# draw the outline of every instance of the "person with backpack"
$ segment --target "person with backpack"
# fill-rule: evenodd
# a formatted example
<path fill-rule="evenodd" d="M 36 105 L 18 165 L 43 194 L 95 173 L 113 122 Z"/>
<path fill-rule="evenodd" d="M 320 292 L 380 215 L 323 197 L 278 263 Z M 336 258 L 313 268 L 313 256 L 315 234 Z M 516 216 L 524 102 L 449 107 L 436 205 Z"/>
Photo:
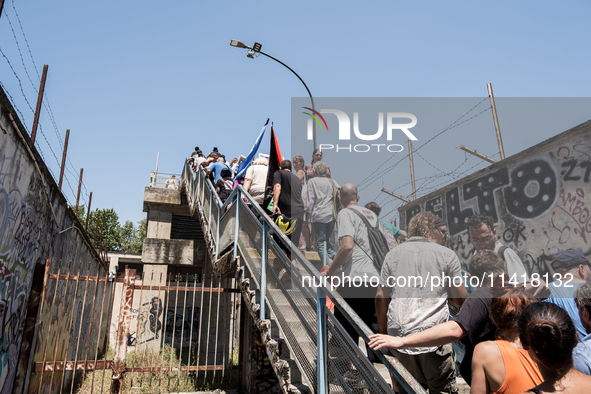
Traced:
<path fill-rule="evenodd" d="M 524 266 L 521 260 L 515 251 L 505 246 L 499 241 L 496 240 L 496 231 L 493 225 L 493 218 L 484 214 L 479 214 L 471 217 L 467 223 L 468 231 L 470 239 L 476 250 L 475 253 L 481 250 L 492 250 L 500 255 L 506 263 L 506 270 L 511 281 L 517 283 L 522 283 L 527 281 L 528 277 Z"/>
<path fill-rule="evenodd" d="M 216 192 L 223 204 L 231 194 L 233 190 L 232 170 L 224 167 L 221 171 L 221 178 L 215 183 Z"/>
<path fill-rule="evenodd" d="M 459 259 L 455 252 L 437 243 L 435 239 L 436 227 L 433 213 L 423 212 L 412 218 L 409 224 L 408 233 L 410 238 L 387 254 L 381 272 L 380 284 L 375 300 L 380 333 L 385 335 L 372 336 L 371 346 L 375 349 L 379 349 L 393 337 L 402 337 L 421 332 L 447 321 L 449 316 L 448 299 L 461 307 L 467 295 Z M 423 387 L 428 388 L 430 393 L 457 393 L 455 373 L 455 356 L 451 342 L 439 345 L 429 343 L 425 346 L 400 348 L 394 351 L 398 359 Z"/>
<path fill-rule="evenodd" d="M 366 324 L 371 327 L 374 319 L 375 311 L 374 300 L 379 282 L 379 268 L 388 249 L 386 241 L 377 226 L 378 220 L 376 215 L 370 210 L 358 205 L 359 197 L 357 188 L 354 184 L 348 183 L 340 187 L 338 197 L 343 209 L 338 213 L 337 222 L 338 233 L 341 245 L 328 269 L 320 274 L 324 276 L 338 275 L 344 279 L 337 291 Z M 343 326 L 354 342 L 358 344 L 359 334 L 337 307 L 334 314 L 336 318 Z M 381 236 L 381 249 L 375 253 L 379 255 L 375 259 L 370 239 L 370 230 L 373 238 L 377 235 Z M 363 382 L 357 371 L 353 369 L 345 373 L 344 377 L 349 382 Z M 373 351 L 369 348 L 368 354 Z M 342 269 L 342 273 L 338 272 Z"/>
<path fill-rule="evenodd" d="M 326 241 L 328 258 L 332 260 L 336 253 L 330 240 L 334 227 L 338 212 L 335 212 L 335 204 L 334 197 L 340 185 L 335 181 L 326 177 L 328 173 L 328 165 L 318 160 L 313 167 L 314 177 L 308 181 L 307 188 L 307 195 L 305 203 L 305 208 L 316 235 L 316 250 L 321 254 L 323 250 L 323 245 Z"/>

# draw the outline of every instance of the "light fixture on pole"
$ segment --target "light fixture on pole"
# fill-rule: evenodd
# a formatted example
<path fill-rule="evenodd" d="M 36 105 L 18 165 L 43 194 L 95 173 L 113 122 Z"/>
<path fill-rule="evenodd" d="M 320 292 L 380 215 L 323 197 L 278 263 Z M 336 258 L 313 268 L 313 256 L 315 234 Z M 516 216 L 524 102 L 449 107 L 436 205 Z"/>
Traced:
<path fill-rule="evenodd" d="M 315 110 L 315 106 L 313 97 L 308 87 L 301 77 L 291 68 L 287 65 L 281 61 L 270 55 L 261 51 L 262 44 L 256 43 L 251 47 L 245 44 L 238 40 L 231 40 L 230 45 L 237 48 L 248 49 L 245 55 L 249 58 L 254 59 L 259 53 L 279 63 L 291 71 L 302 83 L 306 89 L 310 97 L 313 109 Z M 316 124 L 313 124 L 313 146 L 315 150 L 317 146 L 316 143 Z"/>

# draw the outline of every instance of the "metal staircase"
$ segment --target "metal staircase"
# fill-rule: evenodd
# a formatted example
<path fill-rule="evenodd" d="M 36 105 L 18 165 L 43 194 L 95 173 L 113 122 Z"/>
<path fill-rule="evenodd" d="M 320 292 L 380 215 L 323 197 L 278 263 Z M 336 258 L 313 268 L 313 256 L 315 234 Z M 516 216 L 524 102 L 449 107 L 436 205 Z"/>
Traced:
<path fill-rule="evenodd" d="M 239 185 L 223 205 L 219 199 L 212 184 L 201 172 L 194 173 L 186 162 L 181 178 L 182 192 L 186 196 L 193 215 L 200 220 L 215 272 L 219 275 L 236 275 L 244 301 L 262 335 L 273 368 L 285 393 L 393 393 L 390 386 L 349 336 L 325 304 L 328 296 L 367 342 L 373 333 L 370 329 L 338 294 L 325 287 L 311 288 L 302 286 L 302 275 L 320 278 L 319 272 L 276 226 L 243 189 Z M 380 360 L 408 393 L 427 393 L 395 358 L 378 353 Z M 286 256 L 284 249 L 291 253 L 291 260 Z"/>

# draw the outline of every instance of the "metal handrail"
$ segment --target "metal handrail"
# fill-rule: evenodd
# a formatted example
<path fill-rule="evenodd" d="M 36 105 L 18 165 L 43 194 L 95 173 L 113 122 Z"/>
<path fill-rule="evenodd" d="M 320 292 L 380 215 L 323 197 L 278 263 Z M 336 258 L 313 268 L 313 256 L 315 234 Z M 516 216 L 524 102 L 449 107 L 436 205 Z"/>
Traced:
<path fill-rule="evenodd" d="M 220 226 L 222 218 L 229 213 L 229 208 L 223 216 L 221 211 L 236 203 L 236 217 L 234 239 L 234 256 L 238 256 L 239 212 L 240 206 L 247 207 L 242 201 L 243 197 L 252 207 L 255 212 L 263 218 L 262 224 L 261 277 L 259 285 L 260 291 L 260 314 L 263 319 L 266 315 L 266 266 L 268 249 L 267 240 L 270 229 L 275 235 L 287 248 L 309 275 L 321 278 L 319 271 L 314 266 L 279 228 L 268 215 L 240 184 L 236 187 L 223 204 L 219 198 L 211 181 L 206 178 L 202 170 L 194 173 L 186 162 L 181 177 L 181 185 L 185 184 L 189 195 L 189 203 L 195 206 L 195 197 L 202 201 L 207 191 L 210 196 L 210 212 L 201 212 L 206 219 L 208 226 L 207 231 L 211 231 L 211 206 L 214 202 L 217 206 L 216 234 L 210 234 L 216 245 L 216 260 L 219 256 Z M 317 393 L 328 393 L 328 377 L 327 364 L 333 362 L 327 358 L 327 334 L 328 328 L 326 314 L 331 313 L 325 306 L 326 297 L 330 298 L 360 335 L 367 344 L 369 337 L 373 332 L 338 293 L 322 285 L 317 288 L 317 293 L 313 294 L 311 290 L 305 287 L 301 289 L 316 301 L 317 313 L 317 332 L 321 334 L 317 338 Z M 375 352 L 378 358 L 408 393 L 426 394 L 426 392 L 414 378 L 395 358 L 385 355 L 380 352 Z M 381 387 L 387 392 L 392 392 L 369 361 L 365 359 L 362 363 L 371 375 L 382 380 Z M 352 343 L 349 337 L 341 339 L 346 343 Z M 194 195 L 201 190 L 201 196 Z M 343 381 L 342 377 L 338 376 L 339 380 Z M 336 319 L 331 319 L 337 323 Z"/>

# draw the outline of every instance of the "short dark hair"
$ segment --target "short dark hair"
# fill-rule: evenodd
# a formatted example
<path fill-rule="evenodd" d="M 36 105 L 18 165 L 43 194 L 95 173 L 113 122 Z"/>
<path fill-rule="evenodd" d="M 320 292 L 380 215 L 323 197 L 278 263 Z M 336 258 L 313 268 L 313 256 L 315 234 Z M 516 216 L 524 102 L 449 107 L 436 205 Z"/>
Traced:
<path fill-rule="evenodd" d="M 491 250 L 481 250 L 474 255 L 470 260 L 468 264 L 468 268 L 471 275 L 480 278 L 492 274 L 498 274 L 505 271 L 505 262 L 499 254 Z"/>
<path fill-rule="evenodd" d="M 484 214 L 479 214 L 471 217 L 467 223 L 468 230 L 469 229 L 475 229 L 480 227 L 484 224 L 488 226 L 492 232 L 493 231 L 494 231 L 493 219 L 489 216 Z"/>
<path fill-rule="evenodd" d="M 287 160 L 283 160 L 280 164 L 280 169 L 283 170 L 290 170 L 290 172 L 292 168 L 292 164 L 291 161 Z"/>
<path fill-rule="evenodd" d="M 195 151 L 200 151 L 199 147 L 197 145 L 195 148 Z"/>
<path fill-rule="evenodd" d="M 232 171 L 231 170 L 227 168 L 223 168 L 220 174 L 222 178 L 229 177 L 233 176 L 232 175 Z"/>
<path fill-rule="evenodd" d="M 376 216 L 379 216 L 381 212 L 382 209 L 381 208 L 376 202 L 370 202 L 365 205 L 365 208 L 367 208 L 376 214 Z"/>

